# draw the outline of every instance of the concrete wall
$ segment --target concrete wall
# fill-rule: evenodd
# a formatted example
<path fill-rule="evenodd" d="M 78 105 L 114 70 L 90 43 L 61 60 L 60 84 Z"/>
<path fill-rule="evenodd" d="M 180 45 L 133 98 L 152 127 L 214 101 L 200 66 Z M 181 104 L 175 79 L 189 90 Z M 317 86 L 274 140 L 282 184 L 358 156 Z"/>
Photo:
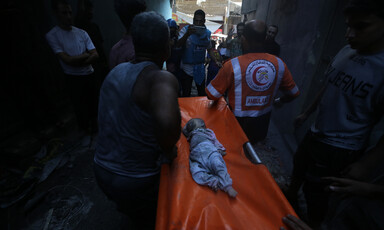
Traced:
<path fill-rule="evenodd" d="M 303 0 L 243 0 L 243 6 L 252 5 L 257 9 L 247 14 L 247 20 L 256 19 L 263 20 L 268 24 L 275 24 L 279 26 L 279 30 L 276 40 L 281 46 L 281 57 L 285 62 L 290 70 L 301 92 L 301 96 L 297 99 L 281 108 L 273 111 L 272 120 L 289 143 L 300 141 L 309 126 L 312 122 L 314 116 L 300 129 L 295 132 L 293 128 L 293 120 L 312 100 L 315 96 L 324 79 L 324 72 L 330 60 L 346 43 L 344 38 L 345 26 L 342 10 L 345 0 L 322 0 L 311 1 Z M 247 3 L 247 1 L 252 1 L 252 3 Z M 292 150 L 296 147 L 292 145 Z M 243 12 L 248 10 L 242 9 Z"/>

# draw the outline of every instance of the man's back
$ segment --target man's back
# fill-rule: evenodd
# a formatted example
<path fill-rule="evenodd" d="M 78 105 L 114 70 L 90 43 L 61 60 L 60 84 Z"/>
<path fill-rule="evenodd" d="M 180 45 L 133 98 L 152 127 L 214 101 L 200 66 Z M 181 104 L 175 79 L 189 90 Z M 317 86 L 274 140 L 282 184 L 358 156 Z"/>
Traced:
<path fill-rule="evenodd" d="M 269 54 L 263 53 L 249 53 L 233 59 L 225 64 L 216 77 L 207 88 L 207 94 L 210 99 L 217 99 L 228 90 L 228 97 L 230 106 L 236 117 L 255 117 L 270 112 L 272 108 L 273 99 L 276 94 L 278 89 L 283 90 L 292 95 L 298 95 L 299 92 L 286 65 L 281 59 Z"/>
<path fill-rule="evenodd" d="M 133 99 L 133 90 L 138 77 L 145 69 L 154 64 L 150 62 L 142 62 L 138 64 L 124 63 L 113 69 L 107 77 L 101 89 L 99 107 L 99 131 L 95 157 L 95 162 L 101 166 L 115 173 L 126 176 L 150 176 L 150 174 L 158 173 L 159 168 L 155 165 L 159 154 L 159 148 L 154 131 L 154 123 L 152 118 L 149 113 L 138 106 Z"/>

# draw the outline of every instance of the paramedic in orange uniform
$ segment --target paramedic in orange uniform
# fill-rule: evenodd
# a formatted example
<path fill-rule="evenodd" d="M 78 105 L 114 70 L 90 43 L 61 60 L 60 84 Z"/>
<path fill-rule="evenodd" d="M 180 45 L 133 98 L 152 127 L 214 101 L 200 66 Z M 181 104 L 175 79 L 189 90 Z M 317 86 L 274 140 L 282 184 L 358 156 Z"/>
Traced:
<path fill-rule="evenodd" d="M 253 20 L 246 23 L 242 39 L 243 55 L 232 59 L 224 64 L 217 75 L 206 88 L 207 97 L 212 100 L 217 100 L 226 92 L 228 92 L 228 97 L 229 105 L 251 143 L 255 144 L 264 140 L 267 134 L 272 107 L 274 103 L 282 104 L 291 101 L 299 95 L 299 91 L 285 63 L 279 58 L 270 54 L 264 53 L 263 43 L 266 32 L 266 26 L 264 22 L 257 20 Z M 274 99 L 279 89 L 284 95 L 283 97 Z"/>

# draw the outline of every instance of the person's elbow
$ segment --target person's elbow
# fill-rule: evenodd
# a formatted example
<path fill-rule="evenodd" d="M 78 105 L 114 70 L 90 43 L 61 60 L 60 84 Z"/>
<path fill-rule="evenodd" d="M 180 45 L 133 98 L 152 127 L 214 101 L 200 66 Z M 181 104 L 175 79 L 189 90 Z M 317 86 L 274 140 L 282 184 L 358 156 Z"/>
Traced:
<path fill-rule="evenodd" d="M 293 101 L 295 99 L 299 97 L 300 95 L 300 91 L 296 85 L 295 87 L 290 90 L 284 92 L 284 94 L 283 99 L 282 97 L 284 103 Z"/>
<path fill-rule="evenodd" d="M 219 100 L 222 95 L 218 93 L 213 93 L 212 91 L 211 93 L 212 89 L 210 91 L 210 88 L 208 87 L 206 87 L 205 90 L 207 97 L 209 100 L 213 100 L 215 101 Z"/>
<path fill-rule="evenodd" d="M 96 50 L 95 48 L 94 50 L 92 50 L 88 53 L 90 53 L 90 56 L 86 59 L 85 64 L 91 64 L 95 62 L 99 57 L 99 55 L 97 51 Z"/>

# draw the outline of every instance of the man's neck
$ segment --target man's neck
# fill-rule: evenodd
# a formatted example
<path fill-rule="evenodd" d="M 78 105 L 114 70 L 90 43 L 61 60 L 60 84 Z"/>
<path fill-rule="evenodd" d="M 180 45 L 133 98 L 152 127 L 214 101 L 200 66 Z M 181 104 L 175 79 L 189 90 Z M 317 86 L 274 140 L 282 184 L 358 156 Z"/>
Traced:
<path fill-rule="evenodd" d="M 61 29 L 69 31 L 72 30 L 72 26 L 70 25 L 66 25 L 60 24 L 58 25 Z"/>
<path fill-rule="evenodd" d="M 379 53 L 384 51 L 384 38 L 383 41 L 377 42 L 377 43 L 366 48 L 362 50 L 357 50 L 357 54 L 358 53 L 362 55 L 371 55 Z"/>
<path fill-rule="evenodd" d="M 136 53 L 136 56 L 134 61 L 132 62 L 134 63 L 138 63 L 146 61 L 149 61 L 155 63 L 161 70 L 163 66 L 162 67 L 163 62 L 158 60 L 153 56 L 152 55 Z"/>
<path fill-rule="evenodd" d="M 265 51 L 264 47 L 261 45 L 260 46 L 256 46 L 249 48 L 251 49 L 245 50 L 244 54 L 251 53 L 264 53 Z"/>

